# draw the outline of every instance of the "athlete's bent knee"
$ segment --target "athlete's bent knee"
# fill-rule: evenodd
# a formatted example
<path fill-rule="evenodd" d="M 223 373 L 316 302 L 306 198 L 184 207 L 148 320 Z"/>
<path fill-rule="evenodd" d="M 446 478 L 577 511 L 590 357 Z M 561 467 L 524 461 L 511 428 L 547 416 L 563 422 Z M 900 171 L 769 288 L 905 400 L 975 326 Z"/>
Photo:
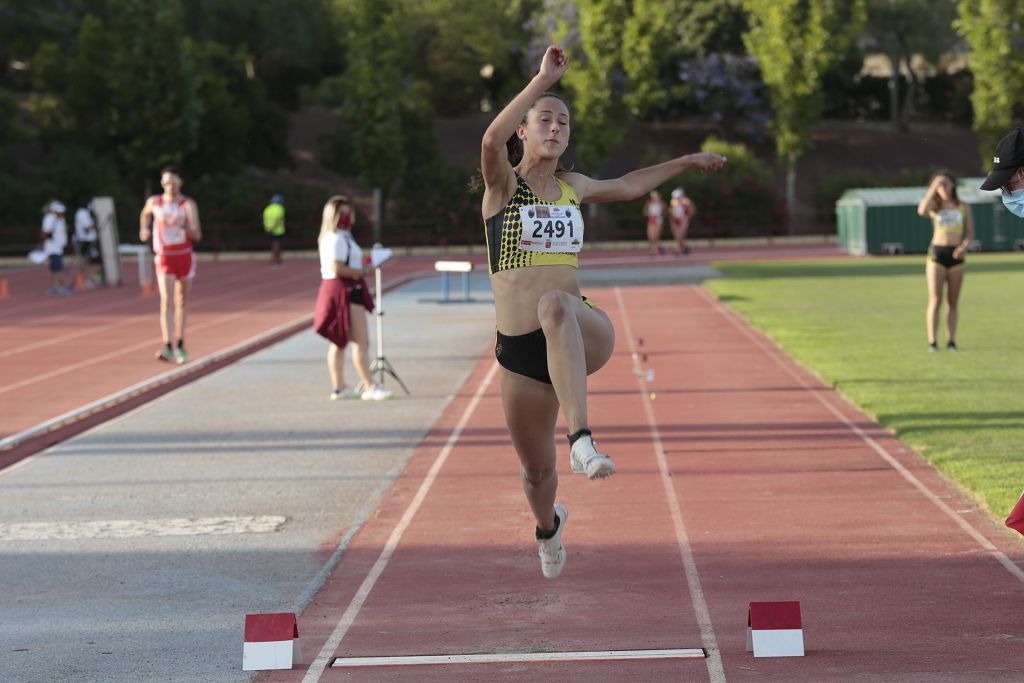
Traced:
<path fill-rule="evenodd" d="M 535 487 L 542 485 L 554 475 L 554 468 L 527 468 L 521 467 L 521 475 L 524 481 Z"/>
<path fill-rule="evenodd" d="M 537 312 L 541 327 L 545 329 L 562 324 L 571 311 L 571 295 L 562 291 L 550 291 L 541 296 L 537 305 Z"/>

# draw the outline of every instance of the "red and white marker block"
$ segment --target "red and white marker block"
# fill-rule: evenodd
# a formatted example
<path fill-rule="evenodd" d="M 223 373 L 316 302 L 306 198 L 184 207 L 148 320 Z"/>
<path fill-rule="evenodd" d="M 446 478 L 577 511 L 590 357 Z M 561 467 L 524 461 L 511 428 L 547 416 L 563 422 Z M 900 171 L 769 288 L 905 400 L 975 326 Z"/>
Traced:
<path fill-rule="evenodd" d="M 799 601 L 782 601 L 780 602 L 750 602 L 749 607 L 746 651 L 753 651 L 753 657 L 778 657 L 805 656 Z"/>
<path fill-rule="evenodd" d="M 298 634 L 296 617 L 294 613 L 269 613 L 267 614 L 247 614 L 245 620 L 245 628 L 243 652 L 243 670 L 247 671 L 281 669 L 291 669 L 294 665 L 303 663 Z"/>
<path fill-rule="evenodd" d="M 1024 491 L 1014 507 L 1005 521 L 1006 526 L 1024 534 Z"/>

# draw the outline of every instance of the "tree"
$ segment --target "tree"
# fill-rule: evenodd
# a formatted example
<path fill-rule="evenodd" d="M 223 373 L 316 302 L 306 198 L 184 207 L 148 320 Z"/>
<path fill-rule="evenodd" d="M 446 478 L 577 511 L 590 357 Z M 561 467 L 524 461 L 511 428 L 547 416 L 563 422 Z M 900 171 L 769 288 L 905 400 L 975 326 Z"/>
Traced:
<path fill-rule="evenodd" d="M 135 182 L 143 182 L 148 193 L 150 180 L 162 166 L 181 163 L 197 144 L 202 112 L 194 42 L 185 35 L 180 2 L 176 0 L 142 3 L 131 0 L 110 0 L 110 43 L 114 48 L 107 61 L 107 75 L 110 98 L 102 104 L 115 157 L 124 173 Z"/>
<path fill-rule="evenodd" d="M 685 11 L 680 11 L 672 23 L 677 27 L 679 44 L 688 54 L 700 57 L 712 52 L 736 55 L 744 55 L 746 51 L 743 40 L 743 35 L 747 29 L 747 22 L 743 7 L 743 0 L 691 0 L 685 3 Z"/>
<path fill-rule="evenodd" d="M 406 166 L 404 157 L 401 100 L 407 83 L 403 84 L 404 60 L 403 48 L 409 44 L 404 30 L 408 25 L 401 3 L 355 2 L 349 17 L 347 39 L 350 56 L 344 79 L 346 86 L 343 114 L 349 125 L 352 140 L 353 166 L 361 180 L 380 192 L 380 208 L 383 209 L 390 187 L 403 175 Z M 375 225 L 375 240 L 381 237 L 376 231 L 380 227 Z"/>
<path fill-rule="evenodd" d="M 974 129 L 979 139 L 981 156 L 987 169 L 991 169 L 992 159 L 991 153 L 1000 139 L 1012 128 L 1015 112 L 1024 102 L 1024 8 L 1018 0 L 960 0 L 957 28 L 970 44 L 969 60 L 974 79 L 974 89 L 971 95 L 971 101 L 974 112 Z"/>
<path fill-rule="evenodd" d="M 751 25 L 743 40 L 750 53 L 759 63 L 773 109 L 772 125 L 777 155 L 786 168 L 786 199 L 790 213 L 795 208 L 796 159 L 809 147 L 812 128 L 820 118 L 822 109 L 821 78 L 832 62 L 842 57 L 849 43 L 859 32 L 864 19 L 864 0 L 743 0 Z"/>
<path fill-rule="evenodd" d="M 892 122 L 902 130 L 908 130 L 916 94 L 921 85 L 921 80 L 913 63 L 913 57 L 918 54 L 930 63 L 936 63 L 942 55 L 955 47 L 957 37 L 953 27 L 956 9 L 954 0 L 867 0 L 867 35 L 874 45 L 888 56 L 892 70 L 890 111 Z M 909 85 L 901 100 L 899 92 L 901 65 L 909 74 Z"/>
<path fill-rule="evenodd" d="M 405 0 L 406 14 L 413 26 L 410 35 L 413 43 L 410 47 L 413 56 L 408 66 L 414 78 L 431 84 L 428 94 L 433 110 L 440 115 L 453 116 L 480 111 L 482 92 L 489 90 L 488 95 L 497 97 L 502 81 L 515 65 L 515 43 L 526 43 L 526 34 L 522 27 L 522 16 L 535 10 L 536 0 L 513 0 L 509 2 L 494 3 L 475 0 Z"/>
<path fill-rule="evenodd" d="M 642 116 L 652 110 L 664 107 L 668 98 L 664 74 L 665 68 L 674 66 L 679 50 L 675 28 L 677 16 L 681 14 L 679 1 L 635 0 L 631 14 L 625 22 L 622 44 L 622 65 L 629 84 L 629 90 L 625 97 L 625 101 L 633 115 Z"/>
<path fill-rule="evenodd" d="M 323 0 L 182 0 L 185 6 L 186 32 L 197 43 L 216 42 L 244 54 L 252 76 L 264 83 L 272 100 L 290 109 L 298 107 L 301 86 L 318 83 L 323 73 L 340 71 L 344 49 L 338 49 L 335 26 L 331 20 L 329 2 Z"/>
<path fill-rule="evenodd" d="M 629 6 L 625 0 L 578 0 L 581 53 L 569 55 L 576 60 L 562 80 L 573 92 L 573 118 L 582 122 L 573 132 L 580 158 L 589 172 L 597 174 L 606 158 L 620 146 L 626 132 L 627 110 L 624 99 L 626 86 L 621 54 L 622 28 L 629 16 Z"/>

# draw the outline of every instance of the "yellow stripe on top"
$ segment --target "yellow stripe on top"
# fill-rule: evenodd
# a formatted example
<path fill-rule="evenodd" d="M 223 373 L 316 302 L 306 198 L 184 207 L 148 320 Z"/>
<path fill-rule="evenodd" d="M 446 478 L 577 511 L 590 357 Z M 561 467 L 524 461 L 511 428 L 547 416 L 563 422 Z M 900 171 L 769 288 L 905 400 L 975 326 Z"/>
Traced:
<path fill-rule="evenodd" d="M 522 177 L 516 174 L 517 185 L 515 193 L 503 210 L 485 221 L 485 235 L 487 243 L 489 273 L 524 267 L 550 265 L 567 265 L 578 268 L 578 254 L 569 252 L 546 253 L 526 251 L 520 248 L 519 242 L 522 232 L 520 208 L 529 205 L 557 205 L 572 206 L 579 209 L 580 205 L 577 195 L 569 184 L 556 177 L 556 182 L 561 191 L 561 195 L 558 201 L 547 201 L 540 198 L 533 192 Z"/>

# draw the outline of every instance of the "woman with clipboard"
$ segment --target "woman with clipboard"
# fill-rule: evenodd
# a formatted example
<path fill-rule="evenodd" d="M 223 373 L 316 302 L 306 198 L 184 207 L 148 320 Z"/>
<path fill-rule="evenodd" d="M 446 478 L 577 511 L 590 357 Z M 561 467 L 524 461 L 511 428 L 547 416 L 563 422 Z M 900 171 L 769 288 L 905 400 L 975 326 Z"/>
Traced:
<path fill-rule="evenodd" d="M 393 393 L 372 381 L 369 369 L 368 346 L 368 315 L 374 310 L 374 303 L 365 279 L 372 266 L 363 259 L 363 252 L 351 235 L 351 228 L 355 222 L 355 210 L 347 196 L 337 195 L 330 198 L 324 207 L 318 244 L 322 278 L 314 313 L 314 329 L 331 343 L 327 353 L 327 363 L 332 385 L 331 400 L 361 399 L 366 400 L 386 400 L 393 397 Z M 352 347 L 352 361 L 364 389 L 360 392 L 345 385 L 343 375 L 343 353 L 349 343 Z"/>

